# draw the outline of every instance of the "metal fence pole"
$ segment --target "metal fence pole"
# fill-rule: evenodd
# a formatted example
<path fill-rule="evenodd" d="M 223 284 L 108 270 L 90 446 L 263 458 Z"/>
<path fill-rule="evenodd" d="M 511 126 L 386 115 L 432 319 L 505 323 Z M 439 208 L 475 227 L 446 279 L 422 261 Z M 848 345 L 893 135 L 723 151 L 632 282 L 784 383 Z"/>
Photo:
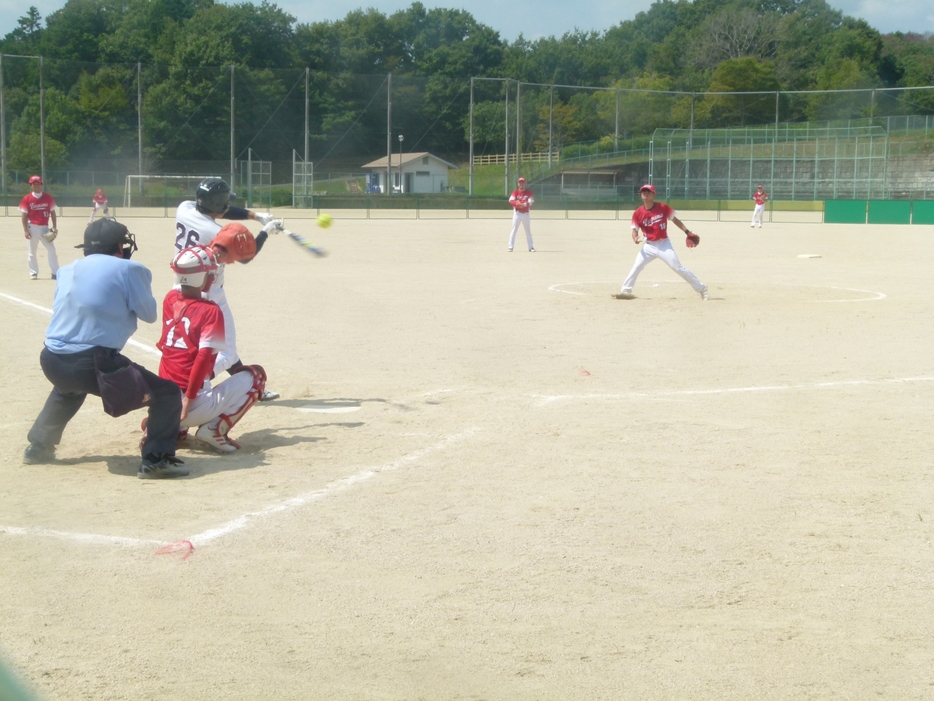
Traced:
<path fill-rule="evenodd" d="M 474 77 L 471 77 L 470 82 L 469 126 L 469 168 L 468 191 L 468 195 L 472 197 L 474 190 L 474 99 Z"/>
<path fill-rule="evenodd" d="M 40 96 L 40 166 L 42 181 L 46 182 L 45 122 L 44 101 L 44 85 L 43 70 L 44 60 L 41 55 L 39 58 L 39 74 Z"/>
<path fill-rule="evenodd" d="M 234 188 L 235 168 L 235 68 L 232 64 L 230 67 L 230 187 Z"/>

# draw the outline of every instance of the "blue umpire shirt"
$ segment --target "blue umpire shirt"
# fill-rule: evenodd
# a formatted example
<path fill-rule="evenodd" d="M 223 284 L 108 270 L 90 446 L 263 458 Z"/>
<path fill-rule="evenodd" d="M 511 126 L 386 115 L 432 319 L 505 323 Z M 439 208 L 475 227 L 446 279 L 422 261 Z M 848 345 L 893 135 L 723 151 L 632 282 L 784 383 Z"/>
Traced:
<path fill-rule="evenodd" d="M 121 350 L 137 328 L 137 318 L 151 324 L 157 320 L 157 303 L 151 292 L 152 273 L 144 265 L 112 255 L 92 254 L 59 269 L 54 297 L 53 314 L 47 331 L 45 345 L 52 353 L 71 354 L 98 347 Z"/>

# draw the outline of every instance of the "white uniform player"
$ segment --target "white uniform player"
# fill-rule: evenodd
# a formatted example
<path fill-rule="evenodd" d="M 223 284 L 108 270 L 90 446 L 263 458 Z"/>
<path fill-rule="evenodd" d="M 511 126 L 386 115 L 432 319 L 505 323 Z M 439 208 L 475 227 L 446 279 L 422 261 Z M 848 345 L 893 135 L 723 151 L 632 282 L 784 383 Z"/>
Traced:
<path fill-rule="evenodd" d="M 230 206 L 231 192 L 226 182 L 219 178 L 209 178 L 199 184 L 196 201 L 183 201 L 177 208 L 176 223 L 175 253 L 195 245 L 209 246 L 222 227 L 215 219 L 243 220 L 252 219 L 265 225 L 274 220 L 273 215 L 268 213 L 255 213 L 249 210 Z M 237 350 L 235 323 L 224 291 L 224 277 L 225 265 L 220 265 L 217 274 L 217 279 L 206 296 L 217 304 L 223 313 L 226 336 L 224 349 L 218 352 L 214 368 L 215 377 L 225 370 L 233 374 L 242 364 Z M 279 394 L 265 389 L 259 401 L 268 401 L 278 398 Z M 266 237 L 264 232 L 257 237 L 257 250 L 261 249 Z"/>

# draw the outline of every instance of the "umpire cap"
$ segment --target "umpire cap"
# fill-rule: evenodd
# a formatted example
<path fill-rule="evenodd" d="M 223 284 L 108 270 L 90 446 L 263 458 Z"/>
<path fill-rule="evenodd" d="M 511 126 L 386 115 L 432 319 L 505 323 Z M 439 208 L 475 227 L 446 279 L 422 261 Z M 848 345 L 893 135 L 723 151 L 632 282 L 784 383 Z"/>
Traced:
<path fill-rule="evenodd" d="M 134 235 L 129 232 L 127 227 L 110 218 L 102 218 L 95 221 L 86 228 L 84 235 L 84 243 L 75 247 L 84 249 L 84 255 L 99 254 L 112 254 L 121 250 L 123 259 L 129 259 L 134 251 L 138 250 Z"/>

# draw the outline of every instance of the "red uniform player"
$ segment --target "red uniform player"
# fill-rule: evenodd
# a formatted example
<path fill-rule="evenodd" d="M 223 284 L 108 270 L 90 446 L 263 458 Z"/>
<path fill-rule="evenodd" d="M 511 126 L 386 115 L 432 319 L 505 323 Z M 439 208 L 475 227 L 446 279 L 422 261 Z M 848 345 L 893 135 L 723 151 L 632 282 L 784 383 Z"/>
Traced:
<path fill-rule="evenodd" d="M 509 202 L 514 209 L 513 224 L 509 238 L 508 251 L 513 252 L 515 236 L 521 223 L 524 228 L 530 253 L 535 251 L 530 228 L 530 207 L 534 202 L 533 192 L 527 188 L 525 178 L 519 177 L 517 183 L 517 189 L 510 195 Z"/>
<path fill-rule="evenodd" d="M 93 208 L 88 223 L 91 224 L 97 211 L 101 209 L 104 216 L 108 214 L 109 210 L 108 205 L 108 198 L 102 189 L 98 189 L 92 199 Z"/>
<path fill-rule="evenodd" d="M 22 222 L 25 238 L 29 241 L 27 260 L 29 277 L 34 280 L 38 279 L 38 270 L 37 251 L 40 240 L 46 248 L 52 279 L 56 279 L 59 267 L 56 249 L 53 243 L 57 235 L 56 203 L 53 197 L 43 190 L 43 181 L 39 175 L 34 175 L 28 180 L 32 191 L 22 199 L 19 209 L 22 214 Z"/>
<path fill-rule="evenodd" d="M 641 244 L 640 231 L 645 233 L 645 242 L 636 257 L 635 263 L 623 284 L 620 293 L 613 295 L 616 299 L 633 299 L 632 290 L 639 274 L 648 262 L 656 258 L 662 259 L 668 266 L 682 277 L 704 300 L 708 300 L 708 289 L 693 273 L 682 265 L 667 236 L 667 225 L 669 220 L 688 235 L 691 231 L 676 217 L 676 212 L 665 203 L 655 202 L 656 189 L 652 184 L 646 184 L 639 189 L 643 204 L 633 213 L 631 226 L 633 242 L 637 244 Z"/>
<path fill-rule="evenodd" d="M 753 195 L 753 199 L 755 203 L 754 213 L 752 218 L 751 227 L 756 226 L 756 220 L 758 217 L 758 224 L 760 229 L 762 226 L 765 204 L 769 198 L 768 193 L 765 192 L 762 185 L 758 185 L 756 191 Z"/>
<path fill-rule="evenodd" d="M 212 387 L 210 382 L 217 352 L 225 346 L 224 316 L 219 306 L 201 295 L 209 290 L 216 276 L 219 265 L 212 250 L 202 246 L 194 246 L 183 250 L 176 255 L 171 264 L 178 288 L 170 291 L 163 301 L 163 326 L 161 338 L 156 347 L 163 352 L 158 375 L 176 382 L 183 392 L 181 422 L 182 430 L 197 426 L 195 441 L 222 452 L 234 452 L 239 446 L 227 433 L 258 400 L 264 390 L 266 377 L 263 368 L 257 365 L 242 365 L 227 379 Z"/>

